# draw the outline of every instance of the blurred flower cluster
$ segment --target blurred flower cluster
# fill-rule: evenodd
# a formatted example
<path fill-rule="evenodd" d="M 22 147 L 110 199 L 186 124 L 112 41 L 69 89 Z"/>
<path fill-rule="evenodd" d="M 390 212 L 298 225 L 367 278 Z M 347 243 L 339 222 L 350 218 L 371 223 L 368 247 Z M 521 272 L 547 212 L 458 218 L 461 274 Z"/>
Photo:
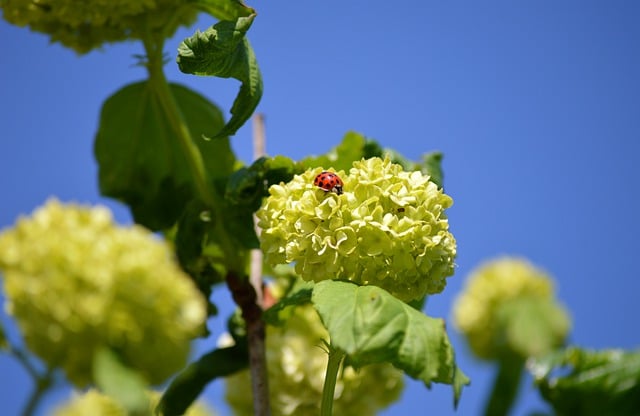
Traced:
<path fill-rule="evenodd" d="M 276 416 L 287 415 L 314 416 L 319 414 L 322 393 L 328 357 L 323 341 L 329 340 L 329 336 L 314 308 L 310 305 L 297 307 L 285 327 L 267 327 L 266 349 L 269 387 L 271 399 L 272 414 Z M 402 373 L 389 364 L 367 365 L 357 371 L 350 367 L 343 368 L 337 380 L 333 413 L 337 415 L 374 415 L 381 409 L 396 401 L 403 388 Z M 236 416 L 249 416 L 253 414 L 251 394 L 248 388 L 250 384 L 250 376 L 248 370 L 226 378 L 226 398 Z"/>
<path fill-rule="evenodd" d="M 54 416 L 128 416 L 129 414 L 119 403 L 110 397 L 102 394 L 95 390 L 90 390 L 82 394 L 78 394 L 73 397 L 67 402 L 59 406 L 53 413 Z M 215 416 L 214 412 L 201 402 L 197 402 L 188 409 L 184 416 Z M 160 393 L 153 391 L 149 391 L 149 407 L 148 412 L 140 414 L 140 416 L 151 416 L 155 414 L 154 410 L 160 398 Z"/>
<path fill-rule="evenodd" d="M 142 39 L 160 32 L 169 36 L 174 33 L 178 26 L 192 23 L 195 19 L 197 12 L 191 1 L 185 0 L 0 0 L 4 19 L 13 24 L 20 26 L 29 26 L 32 30 L 50 35 L 51 41 L 60 43 L 80 53 L 85 53 L 106 43 L 126 40 L 134 38 Z"/>
<path fill-rule="evenodd" d="M 137 370 L 151 383 L 160 383 L 184 365 L 189 351 L 190 340 L 202 330 L 206 316 L 206 301 L 186 274 L 179 269 L 168 246 L 144 228 L 137 226 L 123 228 L 115 225 L 108 209 L 67 205 L 51 200 L 28 218 L 21 218 L 14 227 L 0 234 L 0 269 L 3 273 L 7 312 L 16 319 L 27 346 L 51 367 L 62 367 L 71 381 L 78 386 L 84 386 L 91 382 L 94 353 L 104 347 L 116 352 L 127 365 Z"/>
<path fill-rule="evenodd" d="M 344 193 L 340 195 L 325 191 L 313 185 L 314 179 L 323 169 L 315 168 L 295 177 L 289 183 L 270 186 L 270 195 L 257 213 L 262 230 L 261 245 L 269 264 L 295 263 L 296 272 L 305 280 L 348 279 L 358 283 L 376 285 L 405 301 L 422 298 L 426 294 L 439 293 L 445 288 L 447 277 L 453 275 L 456 252 L 456 242 L 449 230 L 449 225 L 445 210 L 453 204 L 452 199 L 419 171 L 405 172 L 400 165 L 392 163 L 389 159 L 372 158 L 355 162 L 348 175 L 341 171 L 336 173 L 344 180 Z"/>
<path fill-rule="evenodd" d="M 466 286 L 454 305 L 453 316 L 456 327 L 464 334 L 474 354 L 482 359 L 494 359 L 506 352 L 514 353 L 522 357 L 534 356 L 547 352 L 563 343 L 571 327 L 568 314 L 555 298 L 553 281 L 545 272 L 537 268 L 524 259 L 505 257 L 487 263 L 473 271 L 466 282 Z"/>

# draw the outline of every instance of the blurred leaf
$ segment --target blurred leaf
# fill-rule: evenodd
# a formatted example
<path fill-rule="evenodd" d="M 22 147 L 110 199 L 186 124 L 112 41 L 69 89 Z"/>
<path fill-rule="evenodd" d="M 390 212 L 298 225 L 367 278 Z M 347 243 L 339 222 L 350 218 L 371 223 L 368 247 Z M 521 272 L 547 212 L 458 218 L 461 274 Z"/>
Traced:
<path fill-rule="evenodd" d="M 444 321 L 427 316 L 375 286 L 359 286 L 346 282 L 329 280 L 317 283 L 313 291 L 312 301 L 329 333 L 332 347 L 337 348 L 348 354 L 350 362 L 356 366 L 384 362 L 390 362 L 395 366 L 405 371 L 409 376 L 423 381 L 428 388 L 432 382 L 451 384 L 454 390 L 454 405 L 457 405 L 463 386 L 469 383 L 468 379 L 455 364 L 454 353 L 446 333 Z"/>
<path fill-rule="evenodd" d="M 146 82 L 140 82 L 125 87 L 107 99 L 102 108 L 100 124 L 95 143 L 95 153 L 99 168 L 99 186 L 103 195 L 119 199 L 128 204 L 133 214 L 135 221 L 153 230 L 168 229 L 177 221 L 187 202 L 191 200 L 195 191 L 190 170 L 179 141 L 152 85 Z M 224 123 L 220 110 L 200 95 L 182 86 L 171 84 L 171 90 L 190 131 L 192 139 L 199 149 L 211 179 L 231 173 L 235 159 L 227 138 L 216 141 L 204 141 L 201 136 L 218 131 Z"/>
<path fill-rule="evenodd" d="M 248 356 L 246 342 L 242 344 L 237 344 L 231 347 L 217 349 L 204 355 L 197 361 L 186 367 L 171 383 L 163 395 L 156 409 L 156 414 L 167 416 L 174 416 L 183 415 L 188 408 L 198 397 L 209 383 L 217 378 L 229 376 L 248 367 Z"/>
<path fill-rule="evenodd" d="M 581 415 L 585 416 L 618 415 L 638 415 L 640 410 L 640 351 L 607 350 L 593 351 L 572 347 L 531 361 L 528 366 L 544 399 L 550 403 L 559 415 Z"/>
<path fill-rule="evenodd" d="M 275 326 L 282 326 L 290 316 L 294 307 L 311 302 L 311 299 L 314 283 L 298 280 L 287 294 L 274 305 L 265 311 L 262 318 L 269 324 Z"/>
<path fill-rule="evenodd" d="M 255 13 L 246 17 L 240 17 L 233 21 L 221 21 L 203 32 L 198 32 L 191 37 L 184 40 L 179 47 L 177 61 L 180 70 L 185 73 L 197 75 L 214 76 L 224 78 L 235 78 L 242 83 L 238 94 L 231 109 L 232 117 L 224 127 L 211 136 L 216 139 L 234 134 L 250 117 L 260 101 L 263 90 L 262 79 L 253 50 L 245 36 L 255 17 Z"/>
<path fill-rule="evenodd" d="M 564 310 L 553 299 L 521 298 L 514 301 L 504 303 L 498 310 L 499 327 L 505 328 L 504 339 L 508 348 L 516 352 L 522 357 L 533 357 L 548 353 L 561 345 L 564 338 L 564 334 L 568 333 L 570 323 Z"/>
<path fill-rule="evenodd" d="M 241 1 L 235 0 L 197 0 L 193 3 L 201 10 L 208 13 L 219 20 L 235 20 L 241 17 L 246 17 L 252 14 L 255 14 L 255 10 L 245 5 Z"/>
<path fill-rule="evenodd" d="M 430 176 L 432 182 L 433 182 L 441 188 L 443 187 L 443 180 L 444 176 L 441 164 L 442 163 L 443 155 L 441 152 L 433 152 L 424 154 L 422 158 L 421 171 L 425 174 Z"/>
<path fill-rule="evenodd" d="M 107 395 L 113 398 L 131 414 L 141 413 L 149 410 L 149 400 L 147 394 L 147 384 L 144 379 L 140 374 L 123 364 L 115 353 L 105 348 L 101 348 L 95 352 L 93 369 L 94 373 L 94 378 L 99 389 Z"/>

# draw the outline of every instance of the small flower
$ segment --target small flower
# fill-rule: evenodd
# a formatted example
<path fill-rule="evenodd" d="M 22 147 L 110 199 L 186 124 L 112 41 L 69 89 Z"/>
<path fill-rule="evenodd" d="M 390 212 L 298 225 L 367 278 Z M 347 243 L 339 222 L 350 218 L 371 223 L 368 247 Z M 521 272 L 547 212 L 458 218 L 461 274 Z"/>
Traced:
<path fill-rule="evenodd" d="M 483 359 L 494 359 L 507 350 L 524 357 L 538 355 L 562 344 L 570 328 L 570 321 L 566 311 L 555 301 L 553 281 L 547 274 L 523 259 L 505 257 L 489 262 L 472 272 L 467 281 L 464 291 L 456 300 L 453 311 L 454 324 L 465 336 L 474 354 Z M 519 335 L 533 333 L 537 336 L 531 337 Z"/>
<path fill-rule="evenodd" d="M 54 412 L 54 416 L 84 416 L 88 415 L 97 416 L 128 416 L 129 413 L 116 401 L 110 397 L 92 389 L 82 394 L 76 394 L 67 402 L 59 406 Z M 213 416 L 214 412 L 201 402 L 197 402 L 186 411 L 185 416 Z M 153 391 L 148 392 L 150 406 L 149 411 L 142 414 L 150 416 L 155 415 L 154 410 L 160 398 L 160 393 Z"/>
<path fill-rule="evenodd" d="M 19 26 L 29 26 L 32 30 L 49 34 L 53 42 L 59 42 L 81 53 L 85 53 L 106 43 L 126 40 L 133 38 L 141 39 L 146 35 L 155 32 L 165 33 L 169 36 L 174 33 L 178 26 L 192 23 L 196 16 L 197 11 L 188 0 L 112 0 L 106 1 L 86 0 L 5 0 L 0 3 L 5 20 Z"/>
<path fill-rule="evenodd" d="M 456 252 L 456 242 L 450 231 L 445 209 L 452 205 L 452 199 L 420 172 L 405 172 L 400 165 L 394 164 L 388 159 L 372 158 L 354 163 L 348 176 L 342 171 L 336 172 L 344 181 L 343 195 L 327 192 L 312 184 L 315 177 L 325 169 L 319 167 L 295 176 L 288 184 L 273 185 L 269 190 L 270 195 L 257 213 L 261 230 L 261 246 L 269 264 L 295 263 L 295 271 L 305 280 L 348 279 L 361 284 L 369 284 L 381 287 L 400 299 L 408 301 L 441 292 L 445 287 L 447 277 L 453 275 Z"/>
<path fill-rule="evenodd" d="M 15 227 L 0 234 L 0 268 L 3 272 L 7 311 L 16 318 L 28 348 L 53 367 L 62 367 L 71 381 L 80 388 L 92 382 L 92 363 L 95 351 L 104 347 L 117 351 L 127 365 L 139 371 L 151 383 L 160 383 L 184 365 L 189 351 L 190 340 L 199 333 L 206 318 L 206 302 L 188 276 L 178 268 L 167 245 L 144 228 L 137 226 L 122 228 L 115 225 L 108 210 L 102 207 L 91 208 L 62 204 L 52 199 L 29 218 L 21 218 Z"/>
<path fill-rule="evenodd" d="M 328 355 L 321 340 L 328 340 L 329 336 L 312 305 L 298 306 L 293 315 L 287 321 L 286 328 L 267 326 L 266 349 L 268 376 L 272 415 L 277 416 L 293 415 L 300 416 L 314 416 L 319 414 Z M 373 415 L 397 400 L 403 388 L 401 372 L 388 364 L 367 365 L 357 371 L 350 367 L 344 368 L 338 376 L 333 407 L 335 415 Z M 226 398 L 236 416 L 249 416 L 253 414 L 251 392 L 246 389 L 251 380 L 248 370 L 226 378 Z"/>

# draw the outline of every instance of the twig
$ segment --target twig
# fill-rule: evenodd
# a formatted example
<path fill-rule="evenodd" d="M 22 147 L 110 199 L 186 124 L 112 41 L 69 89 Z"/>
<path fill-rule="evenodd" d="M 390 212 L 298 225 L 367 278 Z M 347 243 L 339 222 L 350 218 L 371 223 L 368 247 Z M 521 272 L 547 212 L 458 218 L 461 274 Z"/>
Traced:
<path fill-rule="evenodd" d="M 240 308 L 247 327 L 247 339 L 249 347 L 249 360 L 253 398 L 254 412 L 254 416 L 270 416 L 270 411 L 266 362 L 265 351 L 265 324 L 262 318 L 262 309 L 257 303 L 257 297 L 256 292 L 246 276 L 239 276 L 232 272 L 229 272 L 226 277 L 226 281 L 235 302 Z"/>
<path fill-rule="evenodd" d="M 263 290 L 262 269 L 263 258 L 261 249 L 251 250 L 250 281 L 256 292 L 257 296 L 257 302 L 260 307 L 264 308 Z M 266 139 L 264 121 L 264 115 L 259 113 L 254 115 L 253 120 L 253 154 L 255 160 L 265 155 Z M 255 231 L 258 236 L 260 234 L 260 230 L 257 224 L 257 216 L 253 215 Z"/>

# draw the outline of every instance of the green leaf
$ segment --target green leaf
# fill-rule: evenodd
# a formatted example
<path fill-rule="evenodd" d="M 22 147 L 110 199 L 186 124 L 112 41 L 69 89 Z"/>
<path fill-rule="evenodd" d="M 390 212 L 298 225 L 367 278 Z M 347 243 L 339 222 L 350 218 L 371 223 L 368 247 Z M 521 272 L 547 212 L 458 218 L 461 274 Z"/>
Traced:
<path fill-rule="evenodd" d="M 102 194 L 121 200 L 128 204 L 136 221 L 153 230 L 167 229 L 173 225 L 195 193 L 195 185 L 183 151 L 152 84 L 141 82 L 126 86 L 107 99 L 102 108 L 100 124 L 95 143 L 95 154 L 99 167 L 99 185 Z M 200 150 L 207 171 L 211 179 L 227 175 L 232 171 L 235 159 L 227 139 L 212 141 L 203 140 L 203 135 L 212 135 L 225 124 L 220 110 L 200 95 L 182 86 L 171 84 L 170 88 L 188 127 L 194 142 Z"/>
<path fill-rule="evenodd" d="M 147 384 L 144 379 L 139 373 L 124 365 L 116 354 L 113 351 L 103 348 L 95 352 L 93 370 L 96 383 L 100 390 L 117 401 L 131 414 L 142 413 L 149 410 L 149 400 L 147 394 Z"/>
<path fill-rule="evenodd" d="M 314 284 L 311 282 L 306 282 L 298 279 L 289 292 L 275 304 L 264 312 L 263 319 L 269 324 L 275 326 L 282 326 L 290 316 L 295 306 L 301 305 L 311 302 L 311 298 Z"/>
<path fill-rule="evenodd" d="M 271 185 L 283 182 L 289 182 L 295 174 L 304 172 L 304 168 L 289 158 L 282 156 L 276 156 L 274 157 L 262 157 L 258 159 L 249 167 L 244 167 L 236 171 L 230 176 L 225 193 L 225 199 L 235 205 L 241 205 L 249 208 L 254 212 L 261 206 L 263 197 L 268 196 L 268 189 Z"/>
<path fill-rule="evenodd" d="M 548 401 L 559 415 L 582 415 L 586 416 L 615 415 L 637 415 L 640 408 L 640 350 L 633 351 L 611 350 L 594 351 L 571 347 L 531 361 L 528 367 L 544 399 Z"/>
<path fill-rule="evenodd" d="M 362 159 L 366 153 L 371 151 L 372 147 L 366 143 L 370 142 L 361 134 L 353 131 L 349 131 L 344 136 L 340 144 L 330 150 L 327 154 L 319 156 L 311 156 L 304 159 L 300 162 L 307 167 L 314 167 L 321 166 L 327 168 L 333 167 L 336 170 L 343 170 L 348 171 L 352 166 L 353 162 Z"/>
<path fill-rule="evenodd" d="M 255 10 L 245 5 L 241 1 L 235 0 L 196 0 L 194 3 L 196 7 L 205 12 L 220 20 L 234 20 L 240 17 L 246 17 L 250 15 L 255 14 Z"/>
<path fill-rule="evenodd" d="M 253 50 L 245 36 L 253 21 L 255 14 L 245 17 L 240 17 L 233 21 L 222 21 L 203 32 L 198 32 L 191 37 L 184 40 L 179 47 L 177 61 L 179 68 L 183 73 L 238 79 L 242 84 L 231 110 L 232 117 L 224 127 L 211 136 L 216 139 L 233 134 L 249 119 L 262 97 L 263 87 L 262 79 Z"/>
<path fill-rule="evenodd" d="M 156 409 L 156 414 L 167 416 L 182 415 L 197 398 L 209 383 L 217 378 L 229 376 L 248 367 L 248 356 L 246 341 L 241 344 L 237 344 L 231 347 L 217 349 L 204 355 L 197 361 L 191 364 L 173 380 L 163 395 Z"/>
<path fill-rule="evenodd" d="M 444 321 L 427 316 L 394 297 L 382 289 L 374 286 L 360 286 L 347 282 L 328 280 L 316 284 L 312 296 L 312 301 L 329 333 L 332 347 L 337 348 L 347 353 L 350 362 L 356 366 L 384 362 L 390 362 L 395 366 L 405 371 L 409 376 L 423 381 L 428 388 L 432 382 L 451 384 L 454 390 L 454 406 L 458 402 L 463 386 L 469 383 L 468 379 L 456 365 L 454 359 L 454 352 L 446 333 Z"/>

